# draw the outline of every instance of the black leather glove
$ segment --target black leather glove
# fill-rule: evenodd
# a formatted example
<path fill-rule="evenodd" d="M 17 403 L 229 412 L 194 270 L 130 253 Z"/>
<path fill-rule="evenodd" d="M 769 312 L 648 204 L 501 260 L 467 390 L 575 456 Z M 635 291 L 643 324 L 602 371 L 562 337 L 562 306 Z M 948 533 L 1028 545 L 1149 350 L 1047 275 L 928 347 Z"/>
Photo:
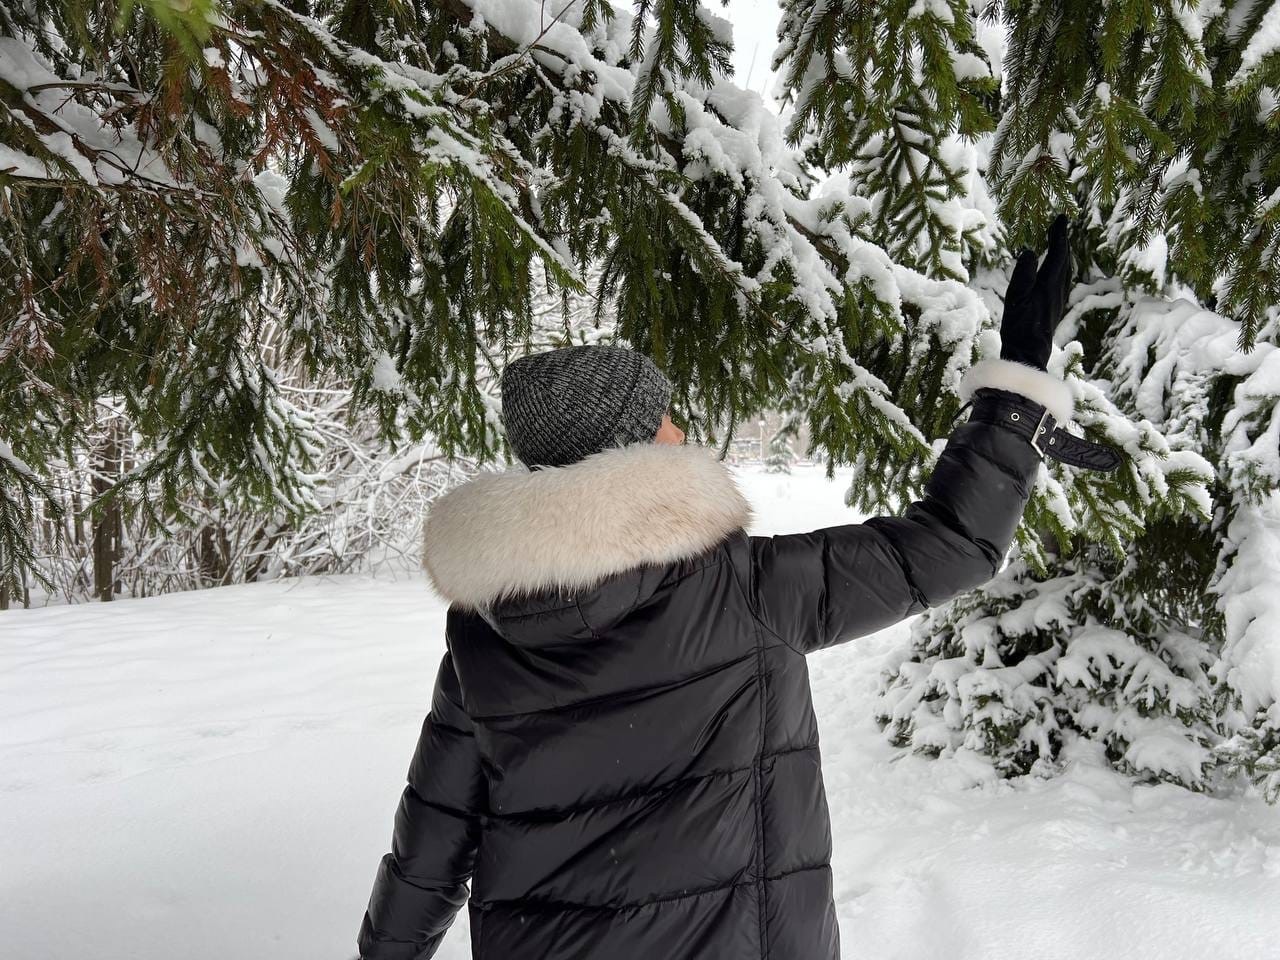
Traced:
<path fill-rule="evenodd" d="M 958 393 L 973 409 L 970 420 L 996 424 L 1024 436 L 1040 454 L 1074 466 L 1101 471 L 1115 471 L 1122 463 L 1120 452 L 1111 446 L 1078 437 L 1057 425 L 1071 418 L 1074 404 L 1072 393 L 1061 380 L 1046 373 L 1053 344 L 1053 333 L 1064 315 L 1071 274 L 1071 257 L 1069 247 L 1069 218 L 1060 213 L 1049 226 L 1046 256 L 1037 271 L 1037 253 L 1025 247 L 1019 254 L 1007 289 L 1001 324 L 1001 358 L 979 361 L 964 376 Z"/>
<path fill-rule="evenodd" d="M 1069 243 L 1069 219 L 1065 213 L 1057 216 L 1049 227 L 1046 255 L 1037 273 L 1037 254 L 1025 246 L 1019 255 L 1006 292 L 1001 327 L 1001 358 L 1022 363 L 1045 370 L 1051 352 L 1054 330 L 1063 317 L 1072 273 Z"/>

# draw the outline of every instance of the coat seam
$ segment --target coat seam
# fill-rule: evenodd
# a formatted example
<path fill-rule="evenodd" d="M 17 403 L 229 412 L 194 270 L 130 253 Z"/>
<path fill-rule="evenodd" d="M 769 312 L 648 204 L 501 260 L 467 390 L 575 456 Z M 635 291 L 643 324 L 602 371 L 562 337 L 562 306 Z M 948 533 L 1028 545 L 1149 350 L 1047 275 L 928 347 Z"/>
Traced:
<path fill-rule="evenodd" d="M 595 629 L 590 625 L 582 611 L 580 602 L 575 600 L 573 606 L 578 616 L 584 627 L 588 632 L 592 640 L 595 641 L 600 639 L 599 635 Z"/>
<path fill-rule="evenodd" d="M 478 910 L 486 911 L 508 906 L 516 908 L 555 911 L 574 910 L 611 913 L 644 908 L 705 896 L 723 891 L 751 885 L 756 886 L 785 879 L 796 874 L 830 869 L 830 862 L 826 862 L 793 868 L 756 879 L 736 880 L 703 888 L 687 893 L 660 896 L 648 900 L 629 902 L 615 905 L 582 903 L 570 901 L 528 898 L 505 900 L 471 900 Z"/>
<path fill-rule="evenodd" d="M 763 811 L 764 798 L 763 783 L 763 761 L 767 731 L 767 703 L 766 676 L 764 666 L 764 642 L 758 625 L 755 630 L 757 657 L 757 682 L 760 699 L 757 755 L 755 760 L 756 814 L 757 835 L 756 852 L 756 873 L 759 945 L 761 960 L 768 960 L 767 922 L 767 895 L 764 874 L 764 866 L 766 862 Z"/>
<path fill-rule="evenodd" d="M 802 656 L 802 652 L 766 625 L 755 607 L 749 589 L 744 587 L 738 574 L 737 564 L 730 562 L 731 574 L 753 620 L 757 655 L 757 679 L 760 689 L 760 720 L 758 734 L 758 752 L 755 760 L 756 816 L 757 842 L 756 873 L 759 947 L 761 960 L 768 960 L 767 917 L 767 899 L 764 874 L 765 861 L 763 811 L 763 775 L 762 768 L 767 727 L 767 692 L 765 688 L 764 653 L 765 649 L 763 631 L 769 632 L 794 652 Z M 751 547 L 751 539 L 744 534 L 743 538 L 747 549 L 748 575 L 754 575 L 754 552 Z"/>
<path fill-rule="evenodd" d="M 553 816 L 592 810 L 618 803 L 623 803 L 660 793 L 668 789 L 695 783 L 699 781 L 750 771 L 755 767 L 754 759 L 751 763 L 734 767 L 722 768 L 666 781 L 651 787 L 632 791 L 628 793 L 557 809 L 538 809 L 507 814 L 487 814 L 486 819 L 491 822 L 537 823 L 542 822 L 556 822 L 548 819 Z M 761 762 L 790 754 L 818 750 L 821 744 L 815 741 L 804 745 L 767 752 L 761 755 Z"/>
<path fill-rule="evenodd" d="M 429 713 L 430 722 L 432 729 L 443 733 L 447 733 L 466 738 L 467 737 L 474 738 L 474 731 L 468 731 L 448 722 L 437 719 L 433 713 Z"/>
<path fill-rule="evenodd" d="M 427 798 L 413 783 L 407 783 L 407 788 L 422 805 L 438 812 L 464 821 L 479 823 L 482 817 L 487 816 L 477 811 L 471 811 Z"/>
<path fill-rule="evenodd" d="M 505 714 L 471 714 L 472 723 L 479 723 L 511 720 L 523 717 L 539 716 L 591 706 L 657 690 L 672 689 L 709 676 L 720 670 L 748 660 L 751 654 L 745 654 L 716 664 L 704 670 L 690 674 L 673 681 L 668 681 L 615 691 L 595 697 L 538 709 Z"/>
<path fill-rule="evenodd" d="M 831 865 L 829 861 L 825 861 L 821 863 L 811 864 L 786 870 L 765 878 L 767 882 L 775 882 L 800 873 L 811 872 L 830 869 Z"/>
<path fill-rule="evenodd" d="M 785 647 L 802 656 L 804 652 L 798 647 L 771 627 L 763 618 L 759 612 L 750 592 L 740 581 L 736 565 L 731 564 L 734 579 L 743 597 L 747 609 L 756 625 L 758 632 L 761 628 L 779 641 Z M 746 544 L 749 575 L 755 577 L 755 559 L 750 537 L 746 537 Z"/>
<path fill-rule="evenodd" d="M 632 567 L 619 570 L 600 578 L 597 582 L 579 588 L 549 587 L 544 591 L 533 591 L 508 598 L 507 602 L 533 598 L 544 592 L 552 596 L 571 592 L 579 595 L 586 590 L 593 590 L 618 577 L 653 570 L 666 570 L 665 578 L 679 571 L 680 566 L 697 560 L 705 555 L 710 556 L 705 562 L 679 573 L 672 579 L 665 579 L 656 586 L 655 592 L 678 586 L 685 580 L 707 569 L 723 564 L 725 560 L 719 555 L 719 547 L 733 536 L 731 531 L 722 540 L 699 552 L 664 563 L 652 561 L 639 562 Z M 513 623 L 567 611 L 579 605 L 576 595 L 571 602 L 516 614 L 506 614 L 493 617 L 497 623 Z M 557 646 L 568 645 L 577 641 L 566 641 L 559 644 L 546 644 L 543 646 Z M 642 582 L 637 585 L 637 597 L 643 587 Z"/>
<path fill-rule="evenodd" d="M 495 615 L 494 619 L 500 623 L 518 622 L 563 612 L 575 606 L 577 602 L 576 598 L 571 601 L 558 606 L 539 608 L 525 613 L 515 614 Z"/>
<path fill-rule="evenodd" d="M 830 538 L 824 529 L 820 532 L 821 550 L 820 554 L 822 590 L 819 599 L 819 620 L 822 630 L 822 635 L 819 639 L 819 647 L 823 648 L 828 646 L 833 637 L 830 620 L 830 590 L 829 577 L 831 572 L 830 553 Z"/>
<path fill-rule="evenodd" d="M 914 578 L 909 562 L 894 538 L 885 530 L 876 525 L 873 521 L 886 518 L 871 517 L 863 524 L 873 532 L 892 555 L 899 568 L 909 595 L 920 610 L 927 609 L 931 606 L 928 599 L 920 589 Z M 907 616 L 911 615 L 910 611 Z"/>
<path fill-rule="evenodd" d="M 479 909 L 488 910 L 509 906 L 519 909 L 528 909 L 554 911 L 574 910 L 610 913 L 639 909 L 705 896 L 742 886 L 753 884 L 755 880 L 736 880 L 699 889 L 688 893 L 665 895 L 642 901 L 629 902 L 615 905 L 582 903 L 570 901 L 531 898 L 511 900 L 484 901 Z"/>
<path fill-rule="evenodd" d="M 726 561 L 720 548 L 733 534 L 730 533 L 700 554 L 696 554 L 674 561 L 671 565 L 675 569 L 669 571 L 655 588 L 655 592 L 677 586 L 694 575 L 710 568 L 723 565 Z M 692 563 L 701 557 L 705 558 L 701 563 L 682 572 L 678 572 L 681 566 Z M 668 579 L 673 572 L 678 574 L 672 579 Z"/>
<path fill-rule="evenodd" d="M 975 444 L 964 438 L 958 438 L 957 446 L 973 453 L 990 464 L 1013 481 L 1021 496 L 1025 499 L 1028 495 L 1027 480 L 1019 473 L 1008 466 L 1006 461 L 1000 460 L 985 451 Z M 1006 432 L 1022 439 L 1020 435 L 993 420 L 979 420 L 970 422 L 989 424 L 999 426 Z"/>
<path fill-rule="evenodd" d="M 486 918 L 483 909 L 477 909 L 470 912 L 469 918 L 474 949 L 477 956 L 484 957 L 485 953 L 484 946 L 485 939 L 484 935 L 486 928 Z"/>

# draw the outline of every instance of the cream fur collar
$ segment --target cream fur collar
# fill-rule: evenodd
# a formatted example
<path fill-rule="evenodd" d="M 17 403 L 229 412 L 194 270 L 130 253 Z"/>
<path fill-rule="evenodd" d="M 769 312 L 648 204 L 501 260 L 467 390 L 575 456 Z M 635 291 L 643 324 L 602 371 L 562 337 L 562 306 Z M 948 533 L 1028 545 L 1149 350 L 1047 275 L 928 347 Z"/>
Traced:
<path fill-rule="evenodd" d="M 471 610 L 501 599 L 554 587 L 574 590 L 591 586 L 611 575 L 649 564 L 661 564 L 698 555 L 749 523 L 752 511 L 727 468 L 707 447 L 638 444 L 607 450 L 570 465 L 530 471 L 520 465 L 501 473 L 481 474 L 443 495 L 430 506 L 424 526 L 423 566 L 434 589 L 448 601 Z"/>

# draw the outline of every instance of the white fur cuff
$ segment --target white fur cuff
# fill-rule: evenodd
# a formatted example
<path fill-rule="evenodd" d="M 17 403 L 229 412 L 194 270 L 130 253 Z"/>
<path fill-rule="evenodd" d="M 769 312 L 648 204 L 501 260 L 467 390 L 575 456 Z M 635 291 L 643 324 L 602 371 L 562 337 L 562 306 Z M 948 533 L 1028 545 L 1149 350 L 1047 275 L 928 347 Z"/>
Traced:
<path fill-rule="evenodd" d="M 1071 421 L 1074 410 L 1074 397 L 1065 382 L 1035 367 L 1019 362 L 996 358 L 988 358 L 975 363 L 963 376 L 958 389 L 959 398 L 966 403 L 977 389 L 986 387 L 1005 390 L 1019 394 L 1044 406 L 1060 425 Z"/>

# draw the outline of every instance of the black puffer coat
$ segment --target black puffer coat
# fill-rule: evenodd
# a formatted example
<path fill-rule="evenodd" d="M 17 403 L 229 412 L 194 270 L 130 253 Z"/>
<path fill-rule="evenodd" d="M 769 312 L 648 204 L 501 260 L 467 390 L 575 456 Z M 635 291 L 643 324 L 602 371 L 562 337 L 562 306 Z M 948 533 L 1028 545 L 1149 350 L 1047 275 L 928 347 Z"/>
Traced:
<path fill-rule="evenodd" d="M 453 490 L 434 505 L 427 520 L 424 563 L 436 588 L 449 599 L 446 654 L 396 818 L 392 851 L 382 861 L 358 940 L 366 960 L 429 959 L 467 897 L 476 960 L 834 960 L 840 953 L 832 887 L 830 829 L 805 654 L 884 627 L 990 579 L 1002 563 L 1040 461 L 1028 441 L 999 425 L 1002 393 L 983 391 L 968 422 L 955 428 L 922 497 L 902 514 L 787 536 L 747 537 L 748 508 L 726 468 L 703 448 L 647 445 L 611 450 L 565 468 L 483 475 Z"/>

